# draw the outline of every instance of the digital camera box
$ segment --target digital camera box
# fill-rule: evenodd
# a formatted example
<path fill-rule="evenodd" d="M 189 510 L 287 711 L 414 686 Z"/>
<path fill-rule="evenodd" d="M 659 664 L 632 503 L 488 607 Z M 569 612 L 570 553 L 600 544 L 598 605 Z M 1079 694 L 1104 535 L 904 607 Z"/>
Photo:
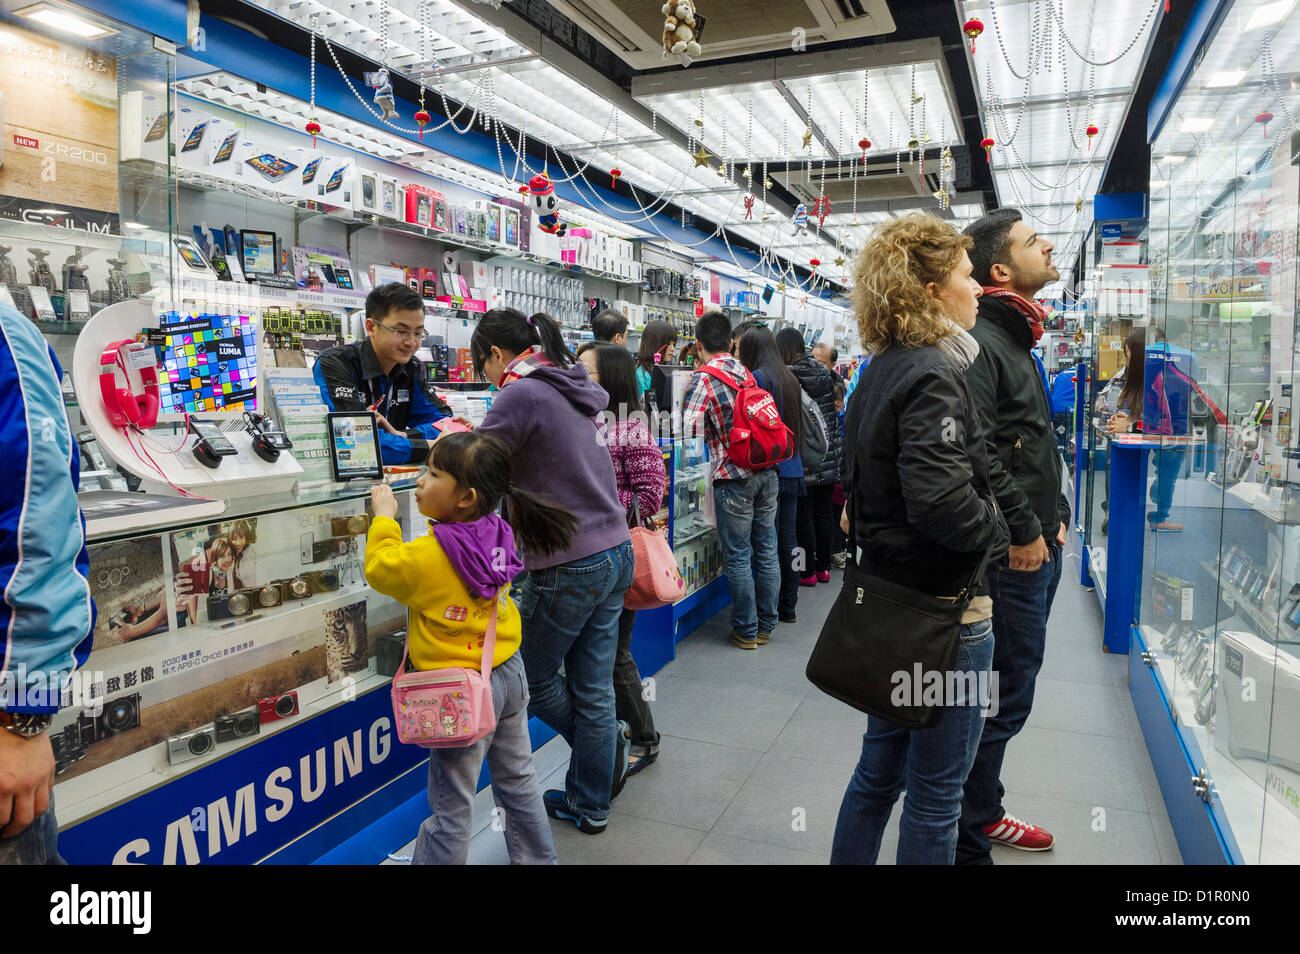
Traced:
<path fill-rule="evenodd" d="M 380 207 L 380 175 L 375 171 L 359 167 L 356 174 L 357 190 L 355 205 L 356 211 L 379 215 Z"/>
<path fill-rule="evenodd" d="M 380 175 L 378 179 L 379 192 L 378 213 L 382 217 L 399 221 L 404 220 L 404 198 L 402 186 L 395 177 Z"/>

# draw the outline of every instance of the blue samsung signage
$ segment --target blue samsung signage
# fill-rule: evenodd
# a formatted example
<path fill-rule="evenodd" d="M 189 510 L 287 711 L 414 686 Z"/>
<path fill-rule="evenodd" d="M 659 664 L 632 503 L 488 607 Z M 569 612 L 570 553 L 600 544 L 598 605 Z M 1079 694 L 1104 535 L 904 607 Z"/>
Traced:
<path fill-rule="evenodd" d="M 251 864 L 259 861 L 390 782 L 427 758 L 426 750 L 399 742 L 393 731 L 391 700 L 386 685 L 283 731 L 265 737 L 239 751 L 62 831 L 59 842 L 60 853 L 70 864 Z"/>

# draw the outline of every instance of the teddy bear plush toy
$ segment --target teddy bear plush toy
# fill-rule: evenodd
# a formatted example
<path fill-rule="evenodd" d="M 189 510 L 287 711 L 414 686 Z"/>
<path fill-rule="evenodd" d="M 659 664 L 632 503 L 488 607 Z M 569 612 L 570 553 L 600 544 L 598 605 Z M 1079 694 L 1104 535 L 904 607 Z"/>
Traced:
<path fill-rule="evenodd" d="M 665 17 L 663 44 L 666 53 L 677 55 L 685 54 L 692 57 L 698 57 L 702 51 L 701 45 L 696 41 L 695 34 L 697 25 L 694 0 L 668 0 L 661 9 Z"/>

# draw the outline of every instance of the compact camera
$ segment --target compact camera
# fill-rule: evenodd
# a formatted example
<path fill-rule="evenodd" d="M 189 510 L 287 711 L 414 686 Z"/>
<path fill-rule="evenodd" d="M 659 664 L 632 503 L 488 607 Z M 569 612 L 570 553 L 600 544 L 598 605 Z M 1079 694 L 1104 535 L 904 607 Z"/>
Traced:
<path fill-rule="evenodd" d="M 338 573 L 333 568 L 324 570 L 307 572 L 301 575 L 308 583 L 313 594 L 337 590 L 340 584 Z"/>
<path fill-rule="evenodd" d="M 209 726 L 167 740 L 167 752 L 169 763 L 175 764 L 200 758 L 211 753 L 215 750 L 217 739 L 213 728 Z"/>
<path fill-rule="evenodd" d="M 258 735 L 260 731 L 261 718 L 259 707 L 251 707 L 235 713 L 220 716 L 215 719 L 215 736 L 217 742 L 226 742 Z"/>
<path fill-rule="evenodd" d="M 272 581 L 270 585 L 280 588 L 281 601 L 306 599 L 312 595 L 311 585 L 304 575 L 291 578 Z"/>
<path fill-rule="evenodd" d="M 313 542 L 311 551 L 312 562 L 318 563 L 333 557 L 346 555 L 349 551 L 351 543 L 350 539 L 344 535 L 339 537 Z"/>
<path fill-rule="evenodd" d="M 236 618 L 246 616 L 255 609 L 276 607 L 282 603 L 281 589 L 273 583 L 259 588 L 252 588 L 226 595 L 209 595 L 207 598 L 208 620 Z"/>
<path fill-rule="evenodd" d="M 402 630 L 394 633 L 382 635 L 376 639 L 375 648 L 376 670 L 379 675 L 391 677 L 395 676 L 404 656 L 407 636 L 406 631 Z"/>
<path fill-rule="evenodd" d="M 105 703 L 104 709 L 97 715 L 82 714 L 78 717 L 76 725 L 78 739 L 82 745 L 88 745 L 136 727 L 140 726 L 140 693 L 134 693 Z"/>
<path fill-rule="evenodd" d="M 366 513 L 348 516 L 336 516 L 331 518 L 331 532 L 334 537 L 339 537 L 362 534 L 367 532 L 370 524 L 370 518 Z"/>
<path fill-rule="evenodd" d="M 259 700 L 258 705 L 260 722 L 265 723 L 290 717 L 299 713 L 298 700 L 296 690 L 279 695 Z"/>

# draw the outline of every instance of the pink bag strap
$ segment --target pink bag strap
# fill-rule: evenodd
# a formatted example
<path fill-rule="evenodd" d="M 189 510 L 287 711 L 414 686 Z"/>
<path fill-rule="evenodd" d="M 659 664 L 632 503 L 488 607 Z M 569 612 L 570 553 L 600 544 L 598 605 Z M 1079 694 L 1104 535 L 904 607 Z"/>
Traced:
<path fill-rule="evenodd" d="M 497 628 L 500 590 L 493 598 L 493 607 L 486 634 L 481 662 L 480 671 L 485 681 L 489 681 L 492 672 Z M 396 674 L 395 679 L 405 675 L 405 664 L 409 656 L 410 613 L 408 608 L 407 617 L 407 624 L 403 655 Z"/>

